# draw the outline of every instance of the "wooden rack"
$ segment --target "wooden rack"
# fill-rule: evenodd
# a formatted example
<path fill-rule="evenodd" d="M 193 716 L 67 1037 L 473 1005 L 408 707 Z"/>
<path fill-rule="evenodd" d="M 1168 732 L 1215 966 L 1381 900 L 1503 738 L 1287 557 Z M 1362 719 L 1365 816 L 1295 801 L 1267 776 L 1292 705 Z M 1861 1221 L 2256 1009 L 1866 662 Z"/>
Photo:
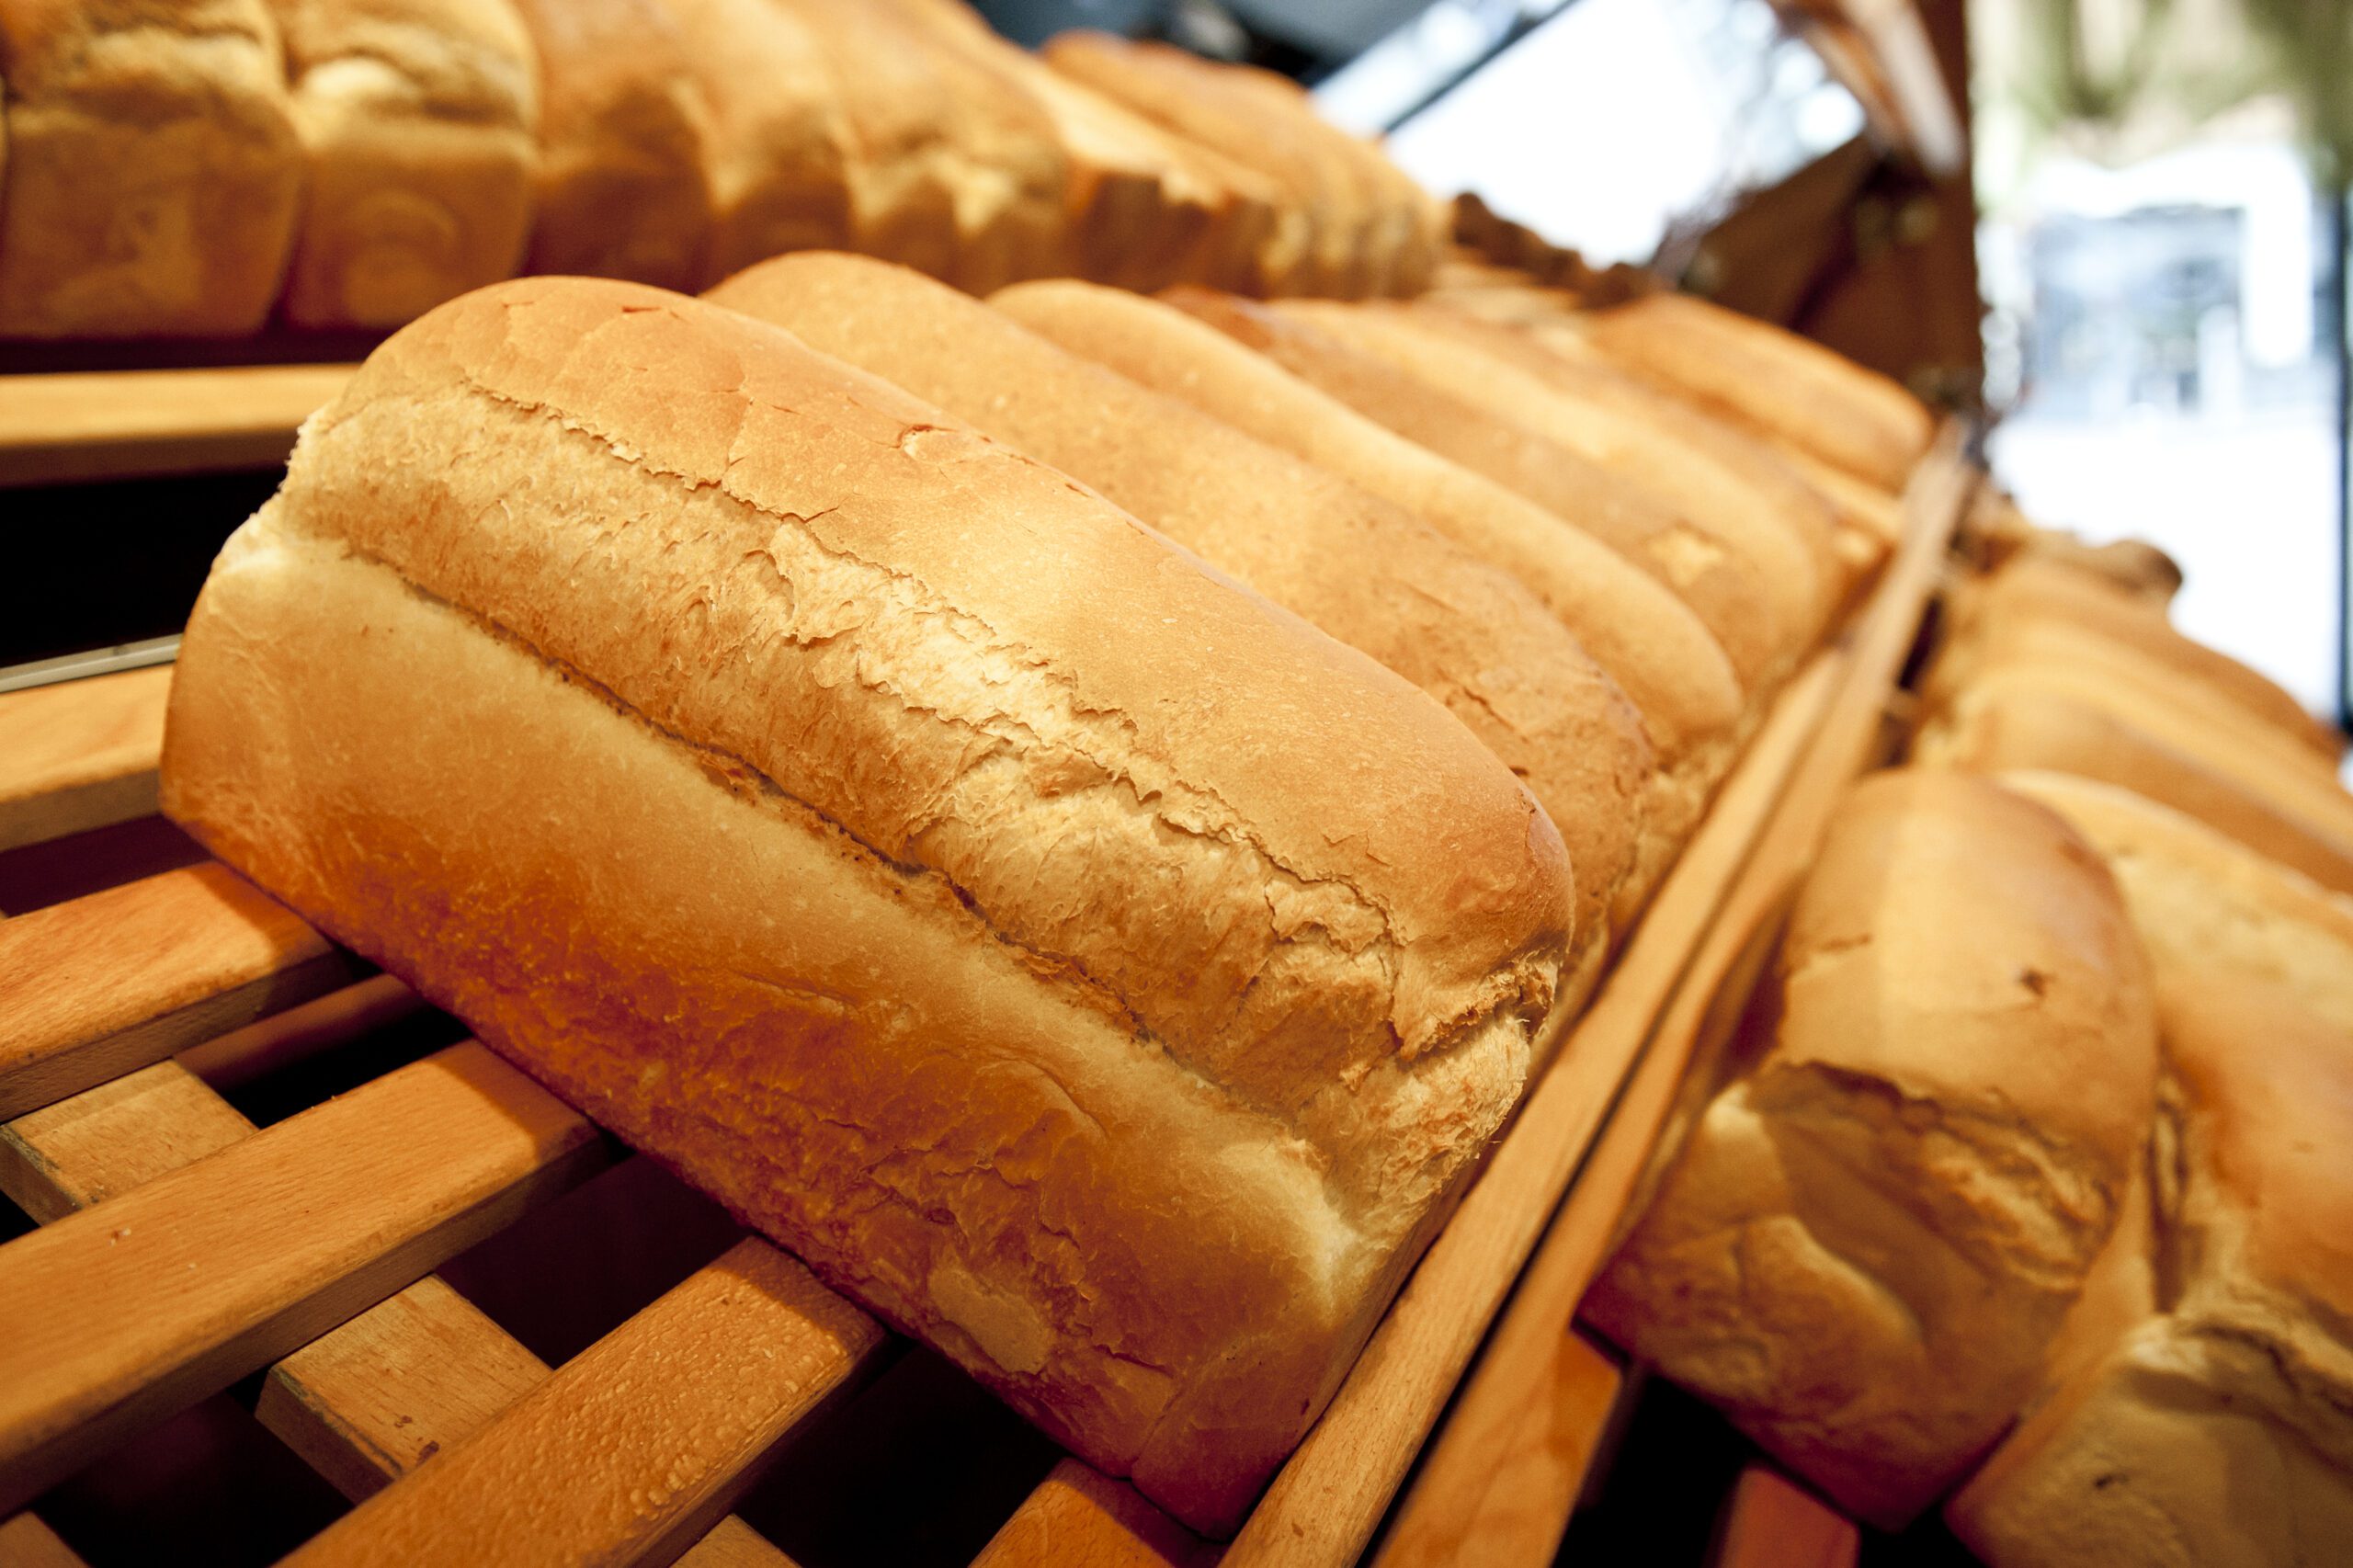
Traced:
<path fill-rule="evenodd" d="M 625 1156 L 580 1117 L 476 1042 L 453 1044 L 258 1130 L 222 1094 L 290 1062 L 353 1053 L 423 1005 L 217 863 L 180 864 L 0 919 L 0 1184 L 41 1227 L 0 1247 L 0 1567 L 78 1562 L 38 1516 L 42 1491 L 161 1419 L 258 1374 L 255 1415 L 357 1506 L 297 1551 L 296 1562 L 780 1564 L 790 1560 L 729 1511 L 791 1435 L 853 1400 L 899 1349 L 877 1324 L 765 1241 L 745 1235 L 579 1355 L 549 1367 L 434 1270 Z M 1951 430 L 1912 483 L 1900 549 L 1857 616 L 1784 691 L 1612 971 L 1320 1422 L 1228 1548 L 1197 1540 L 1129 1489 L 1065 1457 L 1003 1522 L 982 1563 L 1316 1565 L 1549 1562 L 1626 1380 L 1570 1323 L 1689 1079 L 1721 1038 L 1847 782 L 1871 761 L 1972 481 Z M 0 695 L 0 848 L 51 844 L 151 813 L 165 669 Z M 1745 1566 L 1852 1561 L 1853 1528 L 1761 1468 L 1734 1488 L 1718 1561 Z M 102 472 L 142 448 L 119 430 L 86 440 L 61 433 L 40 473 Z M 278 414 L 333 392 L 323 367 L 290 371 Z M 244 422 L 234 440 L 290 437 L 297 414 Z M 137 462 L 176 460 L 192 437 L 167 429 Z"/>

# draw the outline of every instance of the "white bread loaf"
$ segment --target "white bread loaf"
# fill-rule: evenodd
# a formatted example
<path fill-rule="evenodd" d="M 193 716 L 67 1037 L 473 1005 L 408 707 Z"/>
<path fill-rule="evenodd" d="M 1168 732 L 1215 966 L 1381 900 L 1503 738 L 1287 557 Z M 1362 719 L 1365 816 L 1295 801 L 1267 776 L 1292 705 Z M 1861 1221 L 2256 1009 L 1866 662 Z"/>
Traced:
<path fill-rule="evenodd" d="M 1520 1087 L 1568 932 L 1570 886 L 1561 842 L 1526 791 L 1434 702 L 1051 471 L 1010 454 L 914 398 L 732 312 L 620 282 L 531 278 L 476 292 L 397 335 L 306 429 L 282 490 L 226 547 L 188 629 L 165 741 L 164 809 L 213 851 L 460 1018 L 608 1127 L 678 1168 L 842 1289 L 944 1350 L 1072 1448 L 1203 1529 L 1226 1529 L 1314 1416 Z"/>
<path fill-rule="evenodd" d="M 1336 156 L 1311 113 L 1275 110 L 1235 85 L 1228 69 L 1164 45 L 1134 42 L 1098 32 L 1073 30 L 1051 38 L 1041 51 L 1050 67 L 1173 132 L 1268 177 L 1282 193 L 1275 219 L 1254 258 L 1251 292 L 1348 292 L 1361 277 L 1364 244 L 1375 215 L 1345 159 Z"/>
<path fill-rule="evenodd" d="M 1031 92 L 1001 66 L 1002 52 L 922 0 L 770 0 L 793 12 L 818 42 L 846 127 L 852 237 L 858 251 L 903 263 L 978 292 L 1052 269 L 1061 254 L 1069 171 L 1052 121 Z"/>
<path fill-rule="evenodd" d="M 2043 625 L 2111 643 L 2151 666 L 2166 689 L 2205 705 L 2220 699 L 2302 744 L 2322 768 L 2333 774 L 2345 748 L 2345 736 L 2311 715 L 2293 696 L 2250 667 L 2177 631 L 2165 616 L 2165 601 L 2144 576 L 2137 587 L 2116 576 L 2124 566 L 2087 564 L 2088 553 L 2035 545 L 1956 597 L 1954 630 L 1939 664 L 1952 666 L 1955 678 L 1964 678 L 1974 640 L 2001 638 L 2029 625 Z"/>
<path fill-rule="evenodd" d="M 1792 332 L 1687 295 L 1661 291 L 1574 316 L 1574 323 L 1607 353 L 1739 421 L 1791 443 L 1890 492 L 1900 491 L 1934 437 L 1934 422 L 1926 406 L 1895 382 Z"/>
<path fill-rule="evenodd" d="M 1538 506 L 1670 589 L 1722 650 L 1735 679 L 1744 686 L 1756 677 L 1774 655 L 1771 613 L 1754 569 L 1730 551 L 1721 538 L 1560 445 L 1489 415 L 1270 307 L 1229 294 L 1183 287 L 1166 291 L 1165 301 L 1206 323 L 1324 395 L 1415 447 Z M 1508 564 L 1568 615 L 1593 577 L 1589 548 L 1571 556 L 1551 543 L 1513 552 Z M 1428 484 L 1424 507 L 1435 520 L 1507 515 L 1482 501 L 1447 498 L 1463 487 L 1450 480 Z M 1428 465 L 1400 457 L 1398 465 L 1429 472 Z M 1472 548 L 1494 548 L 1457 532 Z M 1327 450 L 1317 460 L 1338 460 Z"/>
<path fill-rule="evenodd" d="M 2353 1034 L 2353 899 L 2324 887 L 2185 814 L 2120 788 L 2057 773 L 2015 772 L 1999 776 L 2004 786 L 2038 801 L 2065 818 L 2106 858 L 2126 897 L 2143 945 L 2161 973 L 2196 970 L 2232 972 L 2284 994 L 2330 1026 Z"/>
<path fill-rule="evenodd" d="M 722 278 L 760 259 L 791 249 L 838 246 L 850 243 L 849 135 L 817 41 L 798 17 L 770 0 L 662 0 L 678 25 L 687 62 L 710 110 L 710 176 L 716 211 L 710 275 Z"/>
<path fill-rule="evenodd" d="M 2330 888 L 2353 892 L 2353 803 L 2331 778 L 2252 754 L 2238 737 L 2202 722 L 2189 705 L 2146 687 L 2102 677 L 2097 669 L 2015 660 L 1979 670 L 1956 691 L 1936 683 L 1935 702 L 1913 749 L 1921 763 L 1988 773 L 2024 769 L 2063 772 L 2119 786 L 2191 815 Z"/>
<path fill-rule="evenodd" d="M 2159 1143 L 2159 1210 L 2153 1256 L 2137 1266 L 2143 1286 L 2071 1321 L 2065 1376 L 1945 1510 L 1954 1531 L 1995 1568 L 2310 1568 L 2343 1562 L 2353 1544 L 2353 1187 L 2344 1159 L 2353 1142 L 2353 1033 L 2316 1018 L 2290 996 L 2240 975 L 2181 968 L 2164 985 L 2166 1083 Z"/>
<path fill-rule="evenodd" d="M 63 0 L 0 0 L 0 151 L 6 181 L 0 205 L 0 335 L 43 338 L 236 335 L 256 329 L 267 314 L 283 275 L 301 192 L 301 162 L 289 101 L 278 28 L 263 0 L 188 0 L 170 6 L 100 6 Z"/>
<path fill-rule="evenodd" d="M 688 291 L 709 282 L 714 219 L 710 171 L 711 122 L 699 82 L 689 68 L 676 20 L 658 0 L 516 0 L 540 63 L 540 151 L 528 270 L 536 273 L 614 277 Z"/>
<path fill-rule="evenodd" d="M 1563 1005 L 1579 1006 L 1597 977 L 1613 930 L 1622 929 L 1673 853 L 1697 801 L 1685 780 L 1660 775 L 1633 708 L 1533 595 L 1392 507 L 1203 415 L 1068 353 L 1005 315 L 937 283 L 869 257 L 805 252 L 764 263 L 711 291 L 710 300 L 790 330 L 812 346 L 894 382 L 1013 449 L 1061 470 L 1326 632 L 1370 655 L 1446 704 L 1546 805 L 1568 846 L 1579 897 Z"/>
<path fill-rule="evenodd" d="M 1830 513 L 1817 495 L 1780 486 L 1769 493 L 1683 433 L 1668 429 L 1650 413 L 1632 416 L 1586 392 L 1573 395 L 1550 377 L 1540 377 L 1402 307 L 1286 300 L 1276 308 L 1483 411 L 1489 418 L 1521 425 L 1670 504 L 1753 565 L 1769 610 L 1772 659 L 1760 679 L 1769 687 L 1818 637 L 1839 597 Z"/>
<path fill-rule="evenodd" d="M 306 164 L 302 209 L 282 306 L 289 322 L 308 328 L 395 326 L 467 290 L 515 274 L 524 258 L 530 221 L 539 119 L 538 69 L 529 34 L 510 0 L 271 0 L 283 30 L 294 113 Z"/>
<path fill-rule="evenodd" d="M 1935 1501 L 1995 1440 L 2036 1385 L 2047 1347 L 2118 1221 L 2143 1150 L 2155 1087 L 2155 1028 L 2148 971 L 2114 883 L 2086 843 L 2052 812 L 1981 779 L 1909 771 L 1878 775 L 1854 789 L 1797 900 L 1762 1008 L 1769 1041 L 1758 1061 L 1715 1097 L 1583 1306 L 1588 1321 L 1666 1375 L 1724 1407 L 1736 1425 L 1859 1517 L 1893 1528 Z"/>

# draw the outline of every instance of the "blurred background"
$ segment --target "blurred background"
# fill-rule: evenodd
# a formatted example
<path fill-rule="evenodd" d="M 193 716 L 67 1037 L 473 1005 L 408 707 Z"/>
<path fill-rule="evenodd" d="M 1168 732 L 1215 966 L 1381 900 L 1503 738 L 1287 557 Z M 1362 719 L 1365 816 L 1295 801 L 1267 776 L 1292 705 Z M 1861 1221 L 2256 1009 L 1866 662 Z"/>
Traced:
<path fill-rule="evenodd" d="M 2188 574 L 2175 612 L 2184 630 L 2258 666 L 2319 712 L 2347 724 L 2347 179 L 2353 167 L 2353 5 L 2338 0 L 981 0 L 1002 30 L 1030 43 L 1073 25 L 1146 34 L 1298 77 L 1341 123 L 1388 137 L 1394 157 L 1433 191 L 1472 190 L 1494 211 L 1598 263 L 1642 264 L 1733 306 L 1802 330 L 1947 403 L 1988 411 L 1994 473 L 2036 521 L 2100 540 L 2130 533 L 2159 542 Z"/>

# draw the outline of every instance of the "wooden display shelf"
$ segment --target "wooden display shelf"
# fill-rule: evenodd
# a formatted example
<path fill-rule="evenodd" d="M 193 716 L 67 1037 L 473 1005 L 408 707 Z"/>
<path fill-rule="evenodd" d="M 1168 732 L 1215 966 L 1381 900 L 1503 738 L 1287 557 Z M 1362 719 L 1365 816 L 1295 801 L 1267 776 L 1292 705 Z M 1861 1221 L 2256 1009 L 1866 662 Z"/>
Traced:
<path fill-rule="evenodd" d="M 338 392 L 358 367 L 347 363 L 301 363 L 0 375 L 0 488 L 272 468 L 286 461 L 301 424 Z"/>
<path fill-rule="evenodd" d="M 131 1435 L 259 1372 L 258 1419 L 358 1506 L 300 1550 L 301 1562 L 467 1561 L 483 1564 L 788 1562 L 729 1510 L 787 1440 L 879 1374 L 901 1349 L 875 1323 L 763 1241 L 744 1235 L 584 1351 L 551 1367 L 435 1274 L 453 1255 L 581 1184 L 622 1153 L 574 1113 L 476 1043 L 451 1045 L 257 1130 L 222 1093 L 290 1062 L 363 1060 L 381 1029 L 420 1006 L 218 865 L 171 869 L 0 922 L 0 1187 L 42 1226 L 0 1247 L 0 1320 L 28 1329 L 0 1336 L 0 1568 L 74 1559 L 27 1504 Z M 1692 1061 L 1704 1054 L 1846 781 L 1867 762 L 1960 514 L 1969 474 L 1949 435 L 1914 482 L 1904 545 L 1847 632 L 1787 687 L 1614 968 L 1318 1424 L 1229 1548 L 1198 1541 L 1130 1489 L 1067 1458 L 1006 1517 L 979 1558 L 989 1564 L 1347 1564 L 1373 1546 L 1380 1562 L 1545 1562 L 1622 1389 L 1616 1365 L 1568 1327 L 1574 1304 L 1637 1186 Z M 0 747 L 0 803 L 17 801 L 17 840 L 75 832 L 114 812 L 54 809 L 83 777 L 153 778 L 153 731 L 141 729 L 97 770 Z M 1838 1562 L 1835 1516 L 1795 1529 L 1811 1499 L 1766 1475 L 1731 1499 L 1742 1563 Z M 116 694 L 97 680 L 49 688 L 68 717 L 54 733 L 117 736 L 97 715 Z M 1774 1555 L 1779 1540 L 1807 1542 L 1808 1556 Z"/>

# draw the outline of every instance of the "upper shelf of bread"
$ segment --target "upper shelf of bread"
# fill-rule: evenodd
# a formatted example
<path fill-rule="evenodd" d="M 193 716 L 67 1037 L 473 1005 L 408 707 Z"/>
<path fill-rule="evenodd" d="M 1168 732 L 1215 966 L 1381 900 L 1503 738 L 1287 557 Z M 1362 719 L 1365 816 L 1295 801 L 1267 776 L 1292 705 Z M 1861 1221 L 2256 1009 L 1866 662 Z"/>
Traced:
<path fill-rule="evenodd" d="M 1075 275 L 1141 290 L 1194 281 L 1256 294 L 1366 295 L 1415 291 L 1436 264 L 1445 213 L 1370 144 L 1318 119 L 1303 93 L 1280 77 L 1098 34 L 1065 34 L 1035 57 L 1001 40 L 958 0 L 205 0 L 164 9 L 68 4 L 0 7 L 6 161 L 0 167 L 0 339 L 236 338 L 274 327 L 301 333 L 386 331 L 470 289 L 529 271 L 609 275 L 692 292 L 774 253 L 816 247 L 855 250 L 902 262 L 979 293 L 1027 277 Z"/>

